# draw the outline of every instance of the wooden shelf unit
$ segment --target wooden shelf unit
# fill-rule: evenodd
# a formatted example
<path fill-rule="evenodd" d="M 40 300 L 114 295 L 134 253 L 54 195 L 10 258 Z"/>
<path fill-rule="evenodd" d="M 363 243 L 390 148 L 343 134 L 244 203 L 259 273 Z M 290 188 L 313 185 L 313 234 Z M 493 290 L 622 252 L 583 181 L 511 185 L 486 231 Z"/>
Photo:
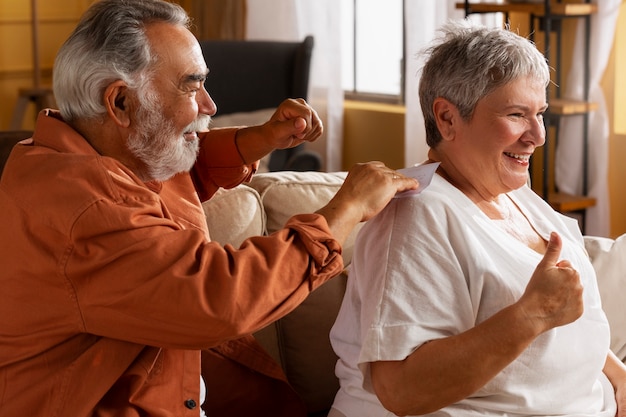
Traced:
<path fill-rule="evenodd" d="M 517 12 L 542 17 L 545 15 L 546 8 L 543 2 L 539 3 L 506 2 L 502 3 L 492 2 L 474 3 L 470 1 L 468 6 L 470 10 L 469 13 L 494 13 L 498 12 L 503 13 Z M 581 16 L 588 16 L 597 12 L 597 4 L 574 2 L 553 2 L 550 3 L 550 8 L 549 12 L 553 15 L 572 17 Z M 466 2 L 456 3 L 456 9 L 466 9 Z"/>
<path fill-rule="evenodd" d="M 597 5 L 592 3 L 588 0 L 549 0 L 526 2 L 519 1 L 489 2 L 476 3 L 470 0 L 455 3 L 456 9 L 463 9 L 466 15 L 477 13 L 503 13 L 508 21 L 510 13 L 520 13 L 529 15 L 532 40 L 537 29 L 543 30 L 544 36 L 544 47 L 546 51 L 550 51 L 550 36 L 553 32 L 557 33 L 557 54 L 556 83 L 554 95 L 548 97 L 549 107 L 545 118 L 546 128 L 546 143 L 543 148 L 543 165 L 541 191 L 535 190 L 556 210 L 563 213 L 579 213 L 581 217 L 581 228 L 584 233 L 585 225 L 585 214 L 587 209 L 596 205 L 595 198 L 587 196 L 587 140 L 588 114 L 597 109 L 598 104 L 587 101 L 587 97 L 583 100 L 570 100 L 561 98 L 559 88 L 561 72 L 558 63 L 560 59 L 560 33 L 561 29 L 560 20 L 567 18 L 583 18 L 586 23 L 585 62 L 583 62 L 585 72 L 584 81 L 584 90 L 587 95 L 589 88 L 589 52 L 590 16 L 597 13 Z M 584 115 L 583 164 L 583 195 L 571 195 L 559 192 L 550 182 L 549 173 L 554 172 L 554 161 L 550 154 L 550 141 L 556 141 L 558 134 L 558 118 L 574 115 Z M 550 137 L 550 131 L 555 131 L 554 137 Z"/>
<path fill-rule="evenodd" d="M 585 210 L 596 205 L 596 199 L 592 197 L 582 196 L 577 196 L 564 193 L 550 192 L 547 200 L 550 205 L 556 210 L 563 213 L 572 212 L 577 212 Z"/>
<path fill-rule="evenodd" d="M 551 114 L 562 116 L 582 114 L 586 114 L 597 109 L 599 104 L 593 102 L 570 100 L 557 98 L 553 98 L 549 100 L 549 110 Z"/>

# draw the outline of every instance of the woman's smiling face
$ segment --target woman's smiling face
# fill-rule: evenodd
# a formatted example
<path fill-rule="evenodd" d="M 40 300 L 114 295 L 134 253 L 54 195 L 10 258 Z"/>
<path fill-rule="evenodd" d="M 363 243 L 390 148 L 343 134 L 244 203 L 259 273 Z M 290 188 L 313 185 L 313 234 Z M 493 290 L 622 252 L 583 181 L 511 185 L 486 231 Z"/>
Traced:
<path fill-rule="evenodd" d="M 452 136 L 440 144 L 438 151 L 445 155 L 443 167 L 450 176 L 452 181 L 467 194 L 477 192 L 481 199 L 491 199 L 500 194 L 522 187 L 528 180 L 529 160 L 535 149 L 545 143 L 545 130 L 543 115 L 547 107 L 545 86 L 529 77 L 525 77 L 513 81 L 495 90 L 478 101 L 471 119 L 467 121 L 460 119 L 457 112 Z"/>

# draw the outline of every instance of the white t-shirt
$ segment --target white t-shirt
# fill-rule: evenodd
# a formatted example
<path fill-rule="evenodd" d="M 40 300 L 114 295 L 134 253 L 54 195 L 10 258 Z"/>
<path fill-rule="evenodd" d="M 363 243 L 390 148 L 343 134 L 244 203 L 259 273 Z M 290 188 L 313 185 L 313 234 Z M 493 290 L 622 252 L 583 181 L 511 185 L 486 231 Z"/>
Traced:
<path fill-rule="evenodd" d="M 332 346 L 340 358 L 335 369 L 342 384 L 333 406 L 348 417 L 393 416 L 380 403 L 372 390 L 369 378 L 369 362 L 383 360 L 402 360 L 427 341 L 461 333 L 473 327 L 519 299 L 542 256 L 500 229 L 461 192 L 436 174 L 430 186 L 417 196 L 395 199 L 379 214 L 364 226 L 357 237 L 345 297 L 331 335 Z M 616 408 L 613 390 L 602 370 L 608 352 L 610 335 L 607 321 L 602 309 L 594 271 L 586 253 L 581 233 L 575 221 L 554 211 L 527 186 L 508 194 L 546 241 L 552 231 L 558 231 L 563 241 L 561 259 L 568 259 L 579 272 L 584 289 L 584 315 L 572 324 L 553 329 L 539 336 L 515 361 L 472 396 L 429 416 L 614 416 Z"/>

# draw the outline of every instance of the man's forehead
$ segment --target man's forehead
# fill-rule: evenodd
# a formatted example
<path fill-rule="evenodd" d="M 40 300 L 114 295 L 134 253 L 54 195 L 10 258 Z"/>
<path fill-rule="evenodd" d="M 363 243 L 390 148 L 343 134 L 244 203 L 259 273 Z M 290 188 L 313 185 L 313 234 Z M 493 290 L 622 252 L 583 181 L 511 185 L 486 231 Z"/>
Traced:
<path fill-rule="evenodd" d="M 208 70 L 199 43 L 193 34 L 186 27 L 174 25 L 160 22 L 151 24 L 146 27 L 146 34 L 152 50 L 155 53 L 157 65 L 167 72 L 171 72 L 173 77 L 177 78 L 179 82 L 191 82 L 202 81 L 207 78 Z"/>

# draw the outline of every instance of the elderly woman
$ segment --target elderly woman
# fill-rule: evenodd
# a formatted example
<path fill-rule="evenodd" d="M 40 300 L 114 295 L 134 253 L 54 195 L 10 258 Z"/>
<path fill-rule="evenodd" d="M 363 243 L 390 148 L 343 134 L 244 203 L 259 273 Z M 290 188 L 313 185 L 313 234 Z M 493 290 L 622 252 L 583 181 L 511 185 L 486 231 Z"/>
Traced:
<path fill-rule="evenodd" d="M 527 186 L 529 158 L 545 140 L 546 89 L 550 72 L 544 57 L 529 41 L 505 29 L 489 29 L 464 22 L 448 22 L 432 49 L 421 76 L 420 95 L 430 150 L 428 163 L 440 163 L 429 187 L 419 195 L 395 199 L 384 211 L 364 226 L 357 239 L 346 296 L 330 337 L 339 359 L 336 369 L 341 385 L 330 415 L 351 417 L 405 415 L 456 416 L 605 416 L 626 415 L 626 368 L 609 349 L 609 326 L 602 310 L 594 272 L 585 251 L 577 222 L 556 212 Z"/>

